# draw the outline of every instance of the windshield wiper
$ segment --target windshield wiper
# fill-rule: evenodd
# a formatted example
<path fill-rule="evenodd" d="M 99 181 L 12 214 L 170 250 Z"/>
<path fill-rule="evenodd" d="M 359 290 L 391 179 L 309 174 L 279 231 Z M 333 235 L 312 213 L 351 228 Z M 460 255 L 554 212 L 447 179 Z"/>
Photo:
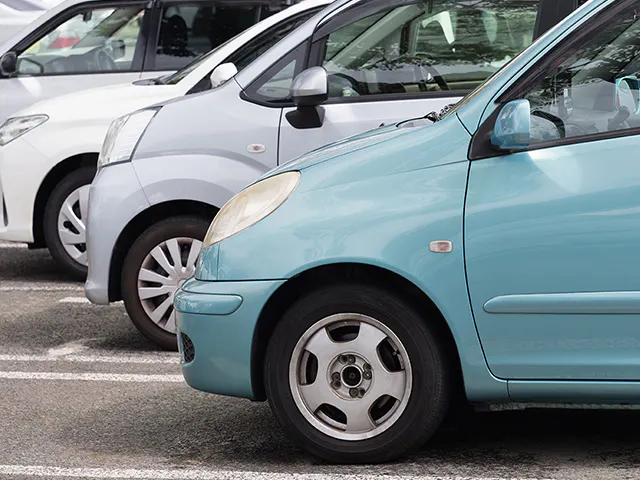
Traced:
<path fill-rule="evenodd" d="M 440 112 L 433 111 L 424 116 L 423 118 L 427 119 L 435 123 L 441 120 L 441 119 L 457 104 L 453 103 L 447 105 L 440 110 Z"/>

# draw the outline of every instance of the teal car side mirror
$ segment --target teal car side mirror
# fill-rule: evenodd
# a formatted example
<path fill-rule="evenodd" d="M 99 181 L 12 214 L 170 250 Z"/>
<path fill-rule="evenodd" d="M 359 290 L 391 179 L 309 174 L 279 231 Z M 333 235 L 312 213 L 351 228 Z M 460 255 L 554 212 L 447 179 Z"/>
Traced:
<path fill-rule="evenodd" d="M 528 100 L 522 99 L 518 99 L 507 103 L 502 109 L 498 115 L 491 137 L 491 144 L 498 150 L 505 151 L 524 150 L 529 147 L 531 138 L 531 131 L 530 104 Z"/>

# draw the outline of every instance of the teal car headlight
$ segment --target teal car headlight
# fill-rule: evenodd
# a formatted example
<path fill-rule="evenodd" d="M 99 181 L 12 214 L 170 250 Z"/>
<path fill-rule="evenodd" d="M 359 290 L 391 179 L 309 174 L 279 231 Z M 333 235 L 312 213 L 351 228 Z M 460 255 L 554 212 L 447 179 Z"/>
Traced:
<path fill-rule="evenodd" d="M 300 172 L 294 171 L 267 178 L 245 189 L 227 202 L 215 218 L 208 231 L 202 248 L 206 248 L 234 235 L 252 226 L 271 214 L 283 204 L 295 190 L 300 180 Z"/>

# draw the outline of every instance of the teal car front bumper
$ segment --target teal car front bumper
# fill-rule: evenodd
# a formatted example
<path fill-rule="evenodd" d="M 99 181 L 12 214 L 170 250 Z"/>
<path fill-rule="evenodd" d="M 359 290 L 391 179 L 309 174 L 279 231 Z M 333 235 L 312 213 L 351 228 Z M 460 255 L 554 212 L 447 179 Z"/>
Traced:
<path fill-rule="evenodd" d="M 175 305 L 182 373 L 187 383 L 193 388 L 207 392 L 252 399 L 256 398 L 252 385 L 252 345 L 257 322 L 263 308 L 270 297 L 285 281 L 211 282 L 192 279 L 185 283 L 175 297 Z"/>

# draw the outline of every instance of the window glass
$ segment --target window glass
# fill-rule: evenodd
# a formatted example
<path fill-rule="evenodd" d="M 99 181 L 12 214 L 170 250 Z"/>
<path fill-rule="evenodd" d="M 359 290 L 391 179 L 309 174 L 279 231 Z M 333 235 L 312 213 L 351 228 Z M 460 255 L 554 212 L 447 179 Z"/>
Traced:
<path fill-rule="evenodd" d="M 156 53 L 155 70 L 175 70 L 183 67 L 196 58 L 219 46 L 256 23 L 260 19 L 261 10 L 260 6 L 253 6 L 241 5 L 237 6 L 202 4 L 191 5 L 187 4 L 168 5 L 163 8 Z"/>
<path fill-rule="evenodd" d="M 225 62 L 232 62 L 240 71 L 250 64 L 282 39 L 317 13 L 323 8 L 319 8 L 299 15 L 268 30 L 261 35 L 250 42 L 229 57 Z"/>
<path fill-rule="evenodd" d="M 431 92 L 446 90 L 465 91 L 475 88 L 530 44 L 533 40 L 538 9 L 539 0 L 483 0 L 469 1 L 435 0 L 400 6 L 358 21 L 334 31 L 327 37 L 323 64 L 330 76 L 330 97 Z"/>
<path fill-rule="evenodd" d="M 25 50 L 18 58 L 18 72 L 22 74 L 36 75 L 57 73 L 62 74 L 131 71 L 133 67 L 135 57 L 139 56 L 137 49 L 141 26 L 145 12 L 144 5 L 118 8 L 102 8 L 85 11 L 74 16 L 48 32 Z"/>
<path fill-rule="evenodd" d="M 640 127 L 639 85 L 640 81 L 640 20 L 636 5 L 611 18 L 587 39 L 574 47 L 561 64 L 545 75 L 525 97 L 531 103 L 532 142 L 537 143 L 565 137 L 569 138 Z"/>
<path fill-rule="evenodd" d="M 274 104 L 291 103 L 291 94 L 290 90 L 294 78 L 301 70 L 306 52 L 306 44 L 301 44 L 269 69 L 260 77 L 246 90 L 246 94 L 250 97 L 260 101 Z"/>

